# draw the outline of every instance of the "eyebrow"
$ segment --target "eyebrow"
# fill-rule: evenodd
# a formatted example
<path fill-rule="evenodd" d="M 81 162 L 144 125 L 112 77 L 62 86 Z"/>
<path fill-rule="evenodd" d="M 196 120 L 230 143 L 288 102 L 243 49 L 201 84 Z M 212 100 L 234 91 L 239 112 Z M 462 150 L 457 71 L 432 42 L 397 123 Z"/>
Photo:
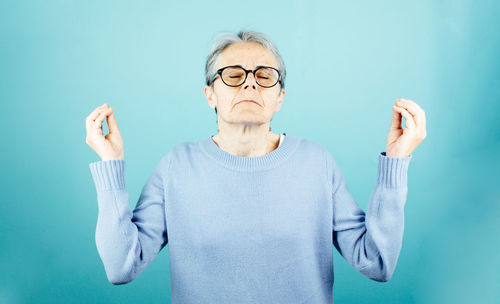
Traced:
<path fill-rule="evenodd" d="M 258 69 L 262 67 L 268 67 L 275 68 L 271 66 L 261 65 L 257 65 L 259 66 L 256 66 L 254 70 Z M 231 65 L 226 67 L 240 67 L 244 69 L 245 69 L 243 66 L 239 65 Z"/>

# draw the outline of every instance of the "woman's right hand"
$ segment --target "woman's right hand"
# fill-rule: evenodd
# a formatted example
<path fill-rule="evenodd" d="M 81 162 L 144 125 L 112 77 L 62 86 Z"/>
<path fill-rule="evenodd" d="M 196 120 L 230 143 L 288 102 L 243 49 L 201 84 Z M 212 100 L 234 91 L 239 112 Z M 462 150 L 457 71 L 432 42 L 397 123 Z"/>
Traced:
<path fill-rule="evenodd" d="M 114 159 L 124 159 L 124 147 L 122 138 L 112 108 L 105 103 L 94 110 L 86 119 L 86 128 L 87 132 L 86 139 L 86 143 L 101 157 L 102 161 Z M 105 118 L 107 119 L 109 134 L 103 136 L 102 124 Z"/>

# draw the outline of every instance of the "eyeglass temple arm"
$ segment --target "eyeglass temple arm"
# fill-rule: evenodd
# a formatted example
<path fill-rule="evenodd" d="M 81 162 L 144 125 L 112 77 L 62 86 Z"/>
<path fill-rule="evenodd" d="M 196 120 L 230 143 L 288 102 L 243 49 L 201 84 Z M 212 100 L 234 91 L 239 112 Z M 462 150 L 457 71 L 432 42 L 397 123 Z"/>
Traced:
<path fill-rule="evenodd" d="M 219 71 L 218 71 L 216 72 L 215 72 L 213 76 L 211 78 L 209 82 L 209 85 L 219 73 Z"/>

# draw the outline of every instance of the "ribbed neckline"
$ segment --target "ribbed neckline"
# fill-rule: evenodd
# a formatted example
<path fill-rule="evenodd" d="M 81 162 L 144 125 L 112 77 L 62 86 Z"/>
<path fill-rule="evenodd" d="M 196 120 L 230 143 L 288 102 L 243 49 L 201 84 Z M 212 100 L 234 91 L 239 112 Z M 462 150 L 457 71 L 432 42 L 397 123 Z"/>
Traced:
<path fill-rule="evenodd" d="M 282 133 L 286 135 L 283 139 L 282 143 L 274 150 L 264 155 L 255 157 L 248 157 L 233 155 L 223 150 L 213 141 L 212 137 L 213 135 L 199 141 L 200 146 L 204 152 L 224 167 L 231 169 L 242 171 L 255 171 L 269 169 L 279 165 L 289 157 L 296 149 L 301 139 L 295 136 Z"/>

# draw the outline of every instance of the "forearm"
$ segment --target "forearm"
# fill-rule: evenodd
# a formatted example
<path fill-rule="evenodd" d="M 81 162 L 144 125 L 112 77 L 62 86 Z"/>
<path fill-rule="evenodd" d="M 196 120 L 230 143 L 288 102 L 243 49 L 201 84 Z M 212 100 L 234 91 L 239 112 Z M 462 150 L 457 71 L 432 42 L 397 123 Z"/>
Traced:
<path fill-rule="evenodd" d="M 132 215 L 129 205 L 129 198 L 128 193 L 124 190 L 114 190 L 110 191 L 102 191 L 98 193 L 98 215 L 95 238 L 97 249 L 104 266 L 108 280 L 114 284 L 121 284 L 130 282 L 135 278 L 134 267 L 140 253 L 140 244 L 138 241 L 138 235 L 137 226 L 131 221 Z"/>
<path fill-rule="evenodd" d="M 135 278 L 133 271 L 137 259 L 140 253 L 140 244 L 138 241 L 138 234 L 137 227 L 132 221 L 132 212 L 129 206 L 129 195 L 125 189 L 124 168 L 124 162 L 110 160 L 92 163 L 91 162 L 90 166 L 96 187 L 98 206 L 98 214 L 95 238 L 97 249 L 104 266 L 108 280 L 114 284 L 121 284 L 129 282 Z"/>
<path fill-rule="evenodd" d="M 367 276 L 375 276 L 378 280 L 385 281 L 389 280 L 395 269 L 401 248 L 404 229 L 404 206 L 406 202 L 407 192 L 407 168 L 411 157 L 386 157 L 383 152 L 379 159 L 379 163 L 377 183 L 374 190 L 371 194 L 366 214 L 366 233 L 364 243 L 366 253 L 371 251 L 370 262 L 359 271 L 363 273 Z"/>
<path fill-rule="evenodd" d="M 378 185 L 371 196 L 366 215 L 366 230 L 365 239 L 360 240 L 365 248 L 359 252 L 368 252 L 367 257 L 368 263 L 359 271 L 369 277 L 373 277 L 381 281 L 386 281 L 391 278 L 396 266 L 401 249 L 404 229 L 404 205 L 406 198 L 406 188 L 395 188 L 389 189 Z"/>
<path fill-rule="evenodd" d="M 163 247 L 167 244 L 168 240 L 165 211 L 164 187 L 163 176 L 169 163 L 168 158 L 164 157 L 153 170 L 142 190 L 133 212 L 129 205 L 129 194 L 125 189 L 124 166 L 124 160 L 113 160 L 91 163 L 90 167 L 96 186 L 99 211 L 95 237 L 98 251 L 104 265 L 108 279 L 112 284 L 123 284 L 134 280 L 152 261 Z"/>
<path fill-rule="evenodd" d="M 366 214 L 357 204 L 349 191 L 339 168 L 335 166 L 336 178 L 334 185 L 335 191 L 333 197 L 334 207 L 333 240 L 334 244 L 347 261 L 356 269 L 367 277 L 377 281 L 386 281 L 390 279 L 395 268 L 401 247 L 404 227 L 404 205 L 406 201 L 407 189 L 407 170 L 410 158 L 399 158 L 387 157 L 381 154 L 379 158 L 378 176 L 376 186 L 370 197 Z"/>

